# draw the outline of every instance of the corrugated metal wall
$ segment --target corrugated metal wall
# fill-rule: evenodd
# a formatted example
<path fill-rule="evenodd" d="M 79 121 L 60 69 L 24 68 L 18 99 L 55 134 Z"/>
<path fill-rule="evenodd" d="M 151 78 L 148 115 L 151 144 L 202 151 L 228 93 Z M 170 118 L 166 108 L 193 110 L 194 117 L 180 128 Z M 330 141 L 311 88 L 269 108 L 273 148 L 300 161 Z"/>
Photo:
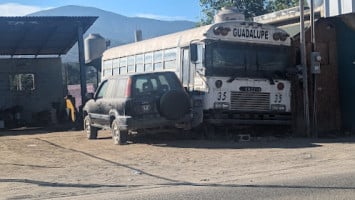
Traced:
<path fill-rule="evenodd" d="M 29 123 L 34 122 L 36 113 L 52 109 L 52 103 L 56 102 L 63 103 L 64 93 L 61 58 L 44 58 L 28 59 L 22 58 L 24 59 L 0 59 L 0 92 L 1 96 L 0 101 L 0 109 L 3 110 L 17 105 L 23 107 L 23 111 L 21 113 L 21 118 Z M 32 91 L 23 92 L 19 91 L 10 91 L 10 75 L 19 74 L 21 73 L 28 74 L 35 74 L 35 89 Z"/>

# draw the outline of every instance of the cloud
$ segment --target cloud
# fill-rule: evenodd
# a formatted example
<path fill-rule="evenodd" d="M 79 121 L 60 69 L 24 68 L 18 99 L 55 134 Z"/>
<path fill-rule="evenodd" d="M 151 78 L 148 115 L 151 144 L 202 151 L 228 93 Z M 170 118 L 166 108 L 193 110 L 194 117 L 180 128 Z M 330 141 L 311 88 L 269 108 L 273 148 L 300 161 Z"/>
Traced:
<path fill-rule="evenodd" d="M 147 18 L 159 20 L 169 21 L 184 20 L 189 20 L 185 17 L 181 16 L 170 16 L 158 15 L 152 14 L 142 13 L 140 14 L 136 14 L 135 17 Z"/>
<path fill-rule="evenodd" d="M 45 8 L 34 6 L 25 5 L 14 3 L 6 3 L 4 4 L 0 4 L 0 16 L 22 16 L 33 13 L 39 11 L 48 9 L 50 8 Z"/>

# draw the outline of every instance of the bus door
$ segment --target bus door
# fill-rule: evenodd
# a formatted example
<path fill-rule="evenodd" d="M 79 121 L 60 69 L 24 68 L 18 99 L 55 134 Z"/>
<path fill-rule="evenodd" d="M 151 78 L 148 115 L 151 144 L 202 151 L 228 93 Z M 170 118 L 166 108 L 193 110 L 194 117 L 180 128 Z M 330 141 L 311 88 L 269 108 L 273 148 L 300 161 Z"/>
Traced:
<path fill-rule="evenodd" d="M 184 86 L 190 94 L 193 106 L 193 118 L 191 122 L 191 126 L 193 127 L 197 127 L 198 125 L 202 123 L 203 117 L 203 111 L 202 100 L 203 102 L 202 96 L 198 95 L 195 95 L 194 90 L 195 89 L 194 84 L 194 77 L 196 69 L 196 64 L 192 63 L 190 57 L 190 49 L 188 48 L 184 48 L 183 50 L 182 48 L 182 52 L 183 60 L 182 58 L 181 76 L 181 80 Z M 195 102 L 199 102 L 200 103 L 195 103 Z"/>
<path fill-rule="evenodd" d="M 185 48 L 183 49 L 182 50 L 182 54 L 183 58 L 182 61 L 181 76 L 181 80 L 184 87 L 188 89 L 188 91 L 192 91 L 193 87 L 193 82 L 194 68 L 191 66 L 194 66 L 190 63 L 189 52 L 189 48 Z"/>

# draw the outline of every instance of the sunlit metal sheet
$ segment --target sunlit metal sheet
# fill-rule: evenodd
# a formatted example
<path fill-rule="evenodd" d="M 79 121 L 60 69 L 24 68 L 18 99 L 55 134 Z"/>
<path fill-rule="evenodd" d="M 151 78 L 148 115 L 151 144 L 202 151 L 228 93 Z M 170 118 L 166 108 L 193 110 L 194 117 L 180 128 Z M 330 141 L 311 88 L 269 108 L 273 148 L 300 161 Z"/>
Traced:
<path fill-rule="evenodd" d="M 0 55 L 45 55 L 61 55 L 66 54 L 77 41 L 78 39 L 78 26 L 82 26 L 83 33 L 85 33 L 96 20 L 99 17 L 94 17 L 90 16 L 86 17 L 74 17 L 62 16 L 54 17 L 0 17 Z"/>

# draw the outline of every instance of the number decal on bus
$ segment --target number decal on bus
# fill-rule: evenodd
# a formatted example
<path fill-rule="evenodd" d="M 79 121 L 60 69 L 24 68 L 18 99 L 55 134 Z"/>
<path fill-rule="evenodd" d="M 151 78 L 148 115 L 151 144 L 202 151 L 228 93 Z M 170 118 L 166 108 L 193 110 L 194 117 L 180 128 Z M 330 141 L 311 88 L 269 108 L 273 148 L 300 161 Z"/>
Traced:
<path fill-rule="evenodd" d="M 281 103 L 282 101 L 282 94 L 275 94 L 275 99 L 274 103 Z"/>
<path fill-rule="evenodd" d="M 223 101 L 226 100 L 226 92 L 218 92 L 217 96 L 217 100 L 219 101 Z"/>

